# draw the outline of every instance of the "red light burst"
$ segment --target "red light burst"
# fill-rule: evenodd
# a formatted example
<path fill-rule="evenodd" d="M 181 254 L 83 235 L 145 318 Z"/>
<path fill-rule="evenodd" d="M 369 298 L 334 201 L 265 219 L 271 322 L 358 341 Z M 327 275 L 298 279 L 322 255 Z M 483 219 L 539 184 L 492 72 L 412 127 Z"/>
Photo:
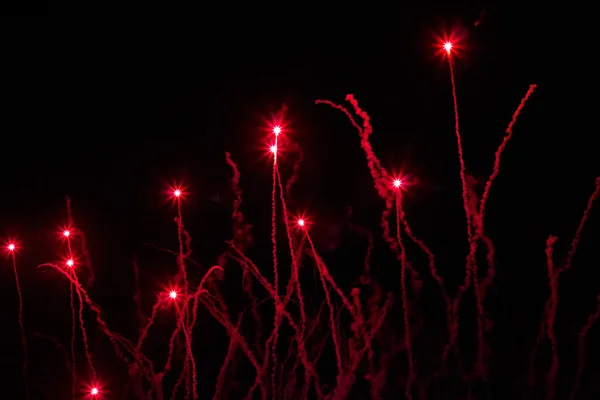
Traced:
<path fill-rule="evenodd" d="M 457 30 L 455 30 L 449 34 L 440 35 L 436 35 L 435 39 L 435 43 L 436 53 L 438 56 L 455 57 L 460 57 L 461 50 L 464 50 L 464 46 L 461 45 L 461 42 L 464 41 L 464 34 L 459 34 Z"/>
<path fill-rule="evenodd" d="M 163 303 L 164 306 L 166 302 L 178 302 L 184 296 L 185 292 L 182 288 L 176 285 L 172 284 L 162 285 L 161 286 L 158 296 L 158 301 Z"/>
<path fill-rule="evenodd" d="M 174 184 L 168 186 L 167 193 L 169 200 L 174 201 L 178 201 L 185 200 L 185 199 L 188 194 L 186 188 L 186 187 L 179 183 L 172 183 Z"/>
<path fill-rule="evenodd" d="M 285 109 L 283 109 L 276 113 L 277 114 L 272 114 L 270 118 L 264 118 L 264 126 L 260 129 L 266 132 L 277 137 L 288 132 L 287 124 L 284 120 Z"/>
<path fill-rule="evenodd" d="M 85 391 L 86 395 L 85 397 L 89 398 L 98 399 L 104 397 L 103 394 L 105 394 L 104 390 L 102 389 L 101 385 L 95 383 L 93 384 L 86 385 Z"/>
<path fill-rule="evenodd" d="M 297 229 L 304 230 L 308 228 L 308 227 L 311 223 L 309 219 L 307 219 L 305 215 L 298 215 L 295 219 L 294 227 Z"/>
<path fill-rule="evenodd" d="M 391 174 L 389 184 L 392 186 L 394 190 L 404 190 L 411 186 L 416 184 L 416 179 L 410 175 L 400 172 L 395 172 Z"/>
<path fill-rule="evenodd" d="M 289 148 L 284 144 L 282 139 L 283 139 L 281 134 L 279 137 L 275 137 L 263 143 L 262 151 L 265 151 L 261 155 L 272 162 L 275 157 L 278 162 L 281 158 L 283 161 L 286 157 L 286 152 Z"/>
<path fill-rule="evenodd" d="M 72 255 L 68 255 L 62 259 L 62 262 L 70 269 L 75 267 L 78 263 L 77 258 Z"/>
<path fill-rule="evenodd" d="M 286 125 L 281 118 L 274 118 L 270 121 L 265 121 L 266 126 L 261 129 L 261 131 L 267 132 L 271 135 L 277 137 L 281 136 L 289 131 L 286 127 Z"/>
<path fill-rule="evenodd" d="M 13 254 L 19 250 L 19 246 L 17 241 L 10 239 L 6 241 L 5 242 L 4 246 L 6 253 L 11 254 Z"/>
<path fill-rule="evenodd" d="M 74 228 L 68 225 L 61 225 L 58 229 L 57 235 L 58 233 L 62 239 L 67 240 L 73 237 L 76 233 Z"/>
<path fill-rule="evenodd" d="M 452 50 L 453 46 L 454 45 L 450 42 L 445 42 L 443 46 L 447 54 L 450 54 Z"/>

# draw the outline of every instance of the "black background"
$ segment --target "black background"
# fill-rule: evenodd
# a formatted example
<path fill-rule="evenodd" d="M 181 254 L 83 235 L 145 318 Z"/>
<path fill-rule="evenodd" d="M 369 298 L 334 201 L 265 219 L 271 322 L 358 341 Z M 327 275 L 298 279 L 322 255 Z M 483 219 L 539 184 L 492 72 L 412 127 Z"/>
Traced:
<path fill-rule="evenodd" d="M 382 243 L 377 226 L 382 205 L 374 190 L 356 131 L 340 112 L 313 102 L 320 98 L 340 103 L 352 92 L 375 126 L 371 142 L 384 166 L 414 180 L 405 197 L 405 209 L 414 231 L 436 254 L 440 273 L 453 293 L 463 276 L 467 245 L 461 199 L 449 71 L 445 58 L 438 54 L 440 37 L 452 31 L 462 48 L 454 63 L 467 172 L 483 183 L 491 172 L 493 156 L 512 115 L 531 83 L 539 85 L 519 118 L 489 200 L 486 228 L 497 249 L 497 276 L 488 307 L 494 318 L 492 393 L 498 397 L 521 392 L 528 359 L 548 293 L 544 246 L 548 234 L 557 234 L 556 261 L 563 259 L 600 170 L 592 96 L 595 79 L 587 62 L 573 60 L 548 37 L 549 28 L 566 36 L 566 22 L 559 25 L 532 8 L 450 6 L 407 9 L 389 7 L 357 17 L 315 11 L 315 22 L 289 11 L 282 16 L 212 20 L 209 15 L 195 22 L 171 23 L 143 21 L 72 26 L 30 22 L 5 27 L 1 87 L 0 234 L 20 240 L 17 262 L 24 299 L 25 326 L 29 336 L 31 392 L 42 391 L 50 399 L 69 392 L 70 382 L 57 349 L 32 334 L 36 332 L 53 335 L 68 345 L 70 326 L 68 285 L 55 272 L 36 268 L 40 263 L 59 259 L 66 252 L 57 232 L 66 219 L 65 194 L 72 198 L 76 226 L 87 234 L 96 280 L 89 294 L 103 307 L 109 327 L 130 337 L 134 336 L 131 256 L 138 254 L 146 312 L 155 294 L 175 271 L 175 260 L 143 244 L 177 249 L 175 208 L 166 201 L 165 188 L 174 181 L 183 181 L 190 193 L 184 205 L 184 222 L 193 239 L 194 258 L 205 267 L 215 264 L 231 234 L 230 170 L 223 156 L 228 150 L 240 168 L 244 201 L 242 210 L 254 227 L 254 253 L 269 271 L 270 187 L 267 123 L 285 103 L 289 136 L 301 146 L 304 157 L 289 206 L 292 211 L 305 210 L 314 222 L 311 230 L 332 274 L 347 291 L 360 273 L 364 243 L 347 229 L 347 206 L 355 209 L 354 221 L 372 230 Z M 575 363 L 576 332 L 594 309 L 600 286 L 594 276 L 600 261 L 593 247 L 600 236 L 597 210 L 592 211 L 571 272 L 563 277 L 557 326 L 561 359 L 558 391 L 569 393 Z M 3 387 L 20 394 L 21 351 L 17 318 L 18 304 L 10 258 L 0 267 Z M 399 268 L 381 244 L 372 262 L 381 272 L 386 290 L 398 292 Z M 586 392 L 598 394 L 599 346 L 591 330 L 584 385 Z M 108 387 L 116 380 L 112 357 L 97 355 Z M 417 248 L 408 248 L 427 285 L 436 289 Z M 96 351 L 107 350 L 90 316 L 87 322 Z M 282 175 L 289 176 L 295 155 L 281 155 Z M 219 366 L 224 355 L 205 343 L 211 361 Z M 223 290 L 239 291 L 239 283 L 231 282 Z M 223 334 L 214 326 L 206 339 Z M 215 385 L 207 378 L 206 393 Z"/>

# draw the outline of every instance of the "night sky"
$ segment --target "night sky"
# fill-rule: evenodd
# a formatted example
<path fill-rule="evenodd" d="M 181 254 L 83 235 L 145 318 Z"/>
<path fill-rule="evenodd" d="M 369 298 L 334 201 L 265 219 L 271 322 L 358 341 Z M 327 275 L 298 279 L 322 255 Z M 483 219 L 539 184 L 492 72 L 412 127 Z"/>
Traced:
<path fill-rule="evenodd" d="M 132 257 L 139 259 L 143 308 L 147 314 L 157 293 L 176 271 L 175 258 L 149 245 L 177 250 L 176 208 L 168 200 L 167 185 L 182 181 L 190 193 L 183 205 L 183 221 L 193 240 L 194 259 L 205 268 L 215 265 L 231 235 L 231 171 L 224 159 L 227 150 L 240 169 L 244 216 L 253 226 L 254 244 L 249 253 L 270 272 L 271 159 L 269 155 L 269 123 L 285 104 L 286 135 L 302 149 L 303 160 L 287 207 L 293 212 L 305 212 L 312 219 L 311 236 L 337 282 L 348 294 L 360 276 L 366 243 L 348 228 L 348 207 L 353 208 L 352 222 L 372 231 L 378 246 L 371 262 L 385 292 L 399 293 L 399 267 L 380 236 L 379 220 L 383 205 L 373 186 L 356 130 L 341 112 L 313 102 L 323 98 L 343 105 L 347 93 L 353 93 L 375 127 L 371 142 L 384 167 L 413 182 L 405 191 L 404 207 L 415 234 L 435 252 L 439 272 L 452 294 L 463 278 L 467 245 L 448 62 L 439 52 L 440 38 L 451 31 L 461 52 L 454 60 L 461 130 L 467 173 L 477 179 L 479 193 L 492 170 L 495 151 L 517 106 L 531 83 L 539 85 L 518 119 L 490 197 L 484 227 L 496 246 L 496 278 L 485 307 L 493 319 L 490 391 L 494 399 L 523 393 L 528 360 L 549 291 L 544 249 L 548 234 L 558 235 L 554 261 L 563 260 L 600 171 L 596 129 L 586 68 L 558 72 L 557 56 L 545 38 L 550 23 L 535 12 L 519 8 L 461 6 L 403 9 L 390 7 L 358 20 L 344 20 L 343 11 L 325 27 L 293 15 L 269 25 L 270 18 L 222 23 L 205 18 L 201 22 L 173 24 L 144 22 L 63 30 L 61 37 L 46 35 L 44 26 L 32 23 L 13 26 L 2 39 L 4 71 L 0 79 L 1 156 L 0 238 L 17 238 L 21 247 L 17 257 L 30 355 L 30 384 L 33 399 L 60 399 L 69 397 L 71 383 L 59 349 L 35 332 L 56 337 L 68 348 L 70 329 L 69 287 L 63 276 L 37 265 L 62 259 L 66 252 L 58 230 L 66 221 L 65 196 L 70 196 L 76 226 L 86 234 L 96 279 L 88 293 L 101 306 L 110 328 L 135 338 Z M 600 234 L 600 204 L 596 204 L 585 228 L 572 269 L 561 281 L 557 323 L 561 367 L 557 384 L 557 399 L 569 395 L 576 363 L 576 334 L 596 305 L 600 256 L 595 252 Z M 0 261 L 2 390 L 20 399 L 22 351 L 17 320 L 18 300 L 10 257 Z M 411 244 L 407 254 L 424 281 L 424 290 L 415 310 L 437 320 L 422 337 L 443 342 L 445 333 L 437 289 L 420 250 Z M 91 342 L 108 387 L 126 379 L 104 338 L 98 331 L 91 314 L 85 314 Z M 600 328 L 590 331 L 581 398 L 600 396 Z M 225 353 L 210 347 L 227 346 L 224 332 L 204 314 L 199 354 L 206 354 L 205 363 L 220 366 Z M 221 286 L 224 298 L 239 301 L 239 267 L 232 262 Z M 542 346 L 534 397 L 544 394 L 549 348 L 547 341 Z M 298 152 L 281 150 L 282 179 L 288 179 Z M 206 364 L 202 395 L 211 397 L 215 379 Z M 440 397 L 438 386 L 429 393 L 430 398 L 462 398 L 466 387 Z M 417 382 L 430 382 L 434 373 L 419 369 Z M 400 307 L 387 316 L 402 327 Z M 391 367 L 388 374 L 406 375 L 401 355 L 398 372 Z M 464 319 L 465 326 L 475 327 L 473 315 Z M 473 329 L 460 342 L 475 339 Z M 84 366 L 83 350 L 79 348 L 79 365 Z"/>

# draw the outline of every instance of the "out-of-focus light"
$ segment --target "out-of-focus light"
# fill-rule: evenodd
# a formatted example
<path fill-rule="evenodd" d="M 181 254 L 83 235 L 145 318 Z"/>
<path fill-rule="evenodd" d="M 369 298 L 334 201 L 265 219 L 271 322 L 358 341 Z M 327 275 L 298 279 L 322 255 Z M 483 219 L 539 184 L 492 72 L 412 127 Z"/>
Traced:
<path fill-rule="evenodd" d="M 278 126 L 273 127 L 273 132 L 277 137 L 281 132 L 281 127 L 277 125 Z"/>
<path fill-rule="evenodd" d="M 67 266 L 72 267 L 74 266 L 74 260 L 72 259 L 68 259 L 66 263 Z"/>
<path fill-rule="evenodd" d="M 395 179 L 393 182 L 393 186 L 396 188 L 400 188 L 402 185 L 402 181 L 399 179 Z"/>
<path fill-rule="evenodd" d="M 178 294 L 175 290 L 171 290 L 169 293 L 169 297 L 172 299 L 177 299 L 175 298 L 179 295 Z"/>
<path fill-rule="evenodd" d="M 7 249 L 12 252 L 13 251 L 14 251 L 16 247 L 14 243 L 11 243 L 7 245 Z"/>
<path fill-rule="evenodd" d="M 453 44 L 451 42 L 447 41 L 448 42 L 445 42 L 443 46 L 445 51 L 446 51 L 449 55 L 453 47 Z"/>
<path fill-rule="evenodd" d="M 62 234 L 63 234 L 64 237 L 69 237 L 71 233 L 70 230 L 64 230 Z"/>

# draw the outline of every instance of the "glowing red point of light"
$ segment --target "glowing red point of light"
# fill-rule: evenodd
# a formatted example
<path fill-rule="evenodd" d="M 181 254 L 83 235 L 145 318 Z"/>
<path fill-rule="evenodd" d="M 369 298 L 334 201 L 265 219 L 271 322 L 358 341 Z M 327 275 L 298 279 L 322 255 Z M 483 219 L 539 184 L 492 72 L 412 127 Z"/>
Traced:
<path fill-rule="evenodd" d="M 277 147 L 276 145 L 272 145 L 270 148 L 270 152 L 274 154 L 278 153 L 277 152 Z"/>
<path fill-rule="evenodd" d="M 281 132 L 281 127 L 277 125 L 273 127 L 273 132 L 277 137 Z"/>
<path fill-rule="evenodd" d="M 69 259 L 68 261 L 67 259 L 66 265 L 70 267 L 73 267 L 74 265 L 74 261 L 73 259 Z"/>
<path fill-rule="evenodd" d="M 7 249 L 12 252 L 13 251 L 14 251 L 16 247 L 15 244 L 11 243 L 7 245 Z"/>
<path fill-rule="evenodd" d="M 63 234 L 64 237 L 69 237 L 71 233 L 69 230 L 64 230 L 62 234 Z"/>
<path fill-rule="evenodd" d="M 90 394 L 93 396 L 95 396 L 99 394 L 99 389 L 95 387 L 91 388 Z"/>
<path fill-rule="evenodd" d="M 398 179 L 395 179 L 393 182 L 393 186 L 396 188 L 398 188 L 402 186 L 402 180 Z"/>
<path fill-rule="evenodd" d="M 306 218 L 304 214 L 300 215 L 299 214 L 295 220 L 295 226 L 297 229 L 304 230 L 308 228 L 310 226 L 311 222 L 311 221 Z"/>
<path fill-rule="evenodd" d="M 185 200 L 188 193 L 185 186 L 183 184 L 176 182 L 172 183 L 174 184 L 168 186 L 166 191 L 165 192 L 170 200 L 176 202 L 182 201 Z"/>
<path fill-rule="evenodd" d="M 169 292 L 169 296 L 171 299 L 175 299 L 177 297 L 178 293 L 174 290 L 173 290 Z"/>
<path fill-rule="evenodd" d="M 447 42 L 444 43 L 443 47 L 445 51 L 446 51 L 449 55 L 453 47 L 453 45 L 452 43 L 447 41 Z"/>

